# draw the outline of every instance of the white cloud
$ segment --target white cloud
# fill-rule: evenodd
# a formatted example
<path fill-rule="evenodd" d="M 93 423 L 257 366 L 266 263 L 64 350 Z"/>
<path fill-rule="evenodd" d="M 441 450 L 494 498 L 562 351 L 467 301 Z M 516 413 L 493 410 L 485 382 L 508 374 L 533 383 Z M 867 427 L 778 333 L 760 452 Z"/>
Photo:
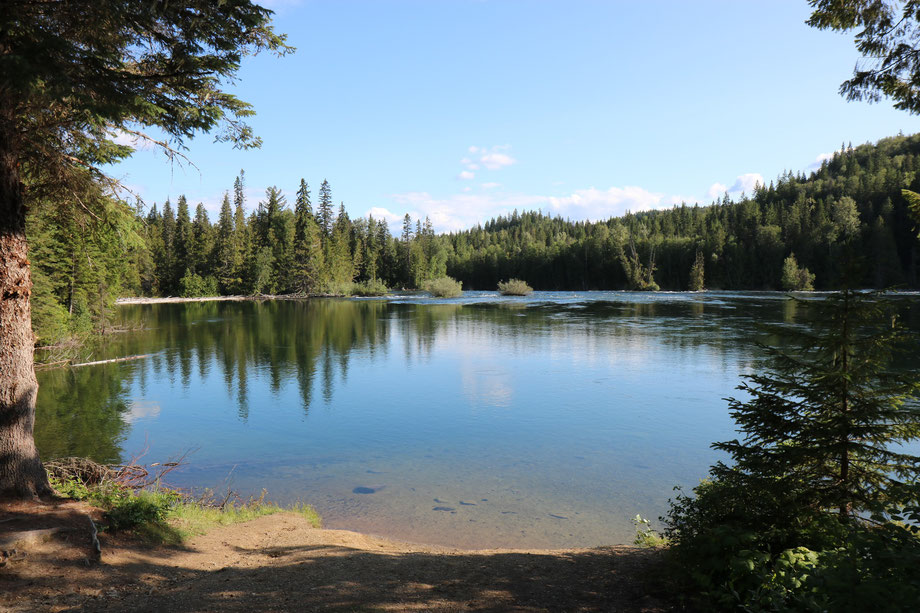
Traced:
<path fill-rule="evenodd" d="M 750 196 L 758 185 L 763 186 L 765 183 L 762 175 L 758 173 L 746 173 L 736 177 L 735 181 L 729 186 L 719 182 L 712 183 L 707 192 L 707 195 L 710 200 L 721 198 L 726 192 L 733 196 L 737 196 L 744 193 Z"/>
<path fill-rule="evenodd" d="M 475 178 L 475 173 L 468 171 L 463 171 L 457 176 L 462 180 L 471 180 Z"/>
<path fill-rule="evenodd" d="M 439 198 L 425 192 L 407 192 L 409 193 L 393 194 L 391 198 L 402 210 L 406 210 L 414 220 L 429 217 L 436 231 L 443 232 L 467 229 L 496 216 L 511 213 L 515 208 L 519 210 L 535 210 L 548 201 L 547 197 L 518 194 L 481 194 L 466 192 Z"/>
<path fill-rule="evenodd" d="M 477 160 L 469 157 L 465 157 L 461 159 L 461 163 L 470 171 L 478 170 L 482 166 L 489 170 L 497 170 L 512 165 L 518 161 L 506 152 L 510 150 L 510 145 L 495 145 L 490 148 L 474 146 L 468 147 L 468 152 L 478 156 Z"/>
<path fill-rule="evenodd" d="M 560 197 L 499 192 L 472 192 L 465 189 L 461 193 L 439 198 L 425 192 L 412 192 L 391 195 L 396 206 L 390 208 L 408 211 L 413 220 L 429 216 L 437 232 L 464 230 L 500 215 L 507 215 L 516 209 L 520 211 L 541 209 L 548 213 L 578 220 L 586 219 L 601 220 L 622 215 L 628 211 L 637 211 L 669 207 L 684 200 L 676 196 L 669 197 L 634 186 L 614 187 L 604 190 L 593 188 L 578 190 L 567 196 Z M 398 232 L 403 216 L 392 216 L 391 231 Z M 483 184 L 483 187 L 497 187 L 497 184 Z"/>
<path fill-rule="evenodd" d="M 728 191 L 728 186 L 718 182 L 712 184 L 707 192 L 708 198 L 714 199 L 721 198 L 724 193 Z"/>
<path fill-rule="evenodd" d="M 472 191 L 472 188 L 468 186 L 462 189 L 463 192 L 468 192 Z"/>
<path fill-rule="evenodd" d="M 665 199 L 663 194 L 652 192 L 636 186 L 612 187 L 606 190 L 600 190 L 593 188 L 578 190 L 568 196 L 547 198 L 552 212 L 574 219 L 586 219 L 594 221 L 622 215 L 629 211 L 639 211 L 672 206 L 670 199 Z"/>
<path fill-rule="evenodd" d="M 481 156 L 480 161 L 488 170 L 497 170 L 514 164 L 517 161 L 509 155 L 497 152 L 492 152 Z"/>
<path fill-rule="evenodd" d="M 836 152 L 820 153 L 810 165 L 807 168 L 811 170 L 815 170 L 821 167 L 823 162 L 832 160 Z"/>
<path fill-rule="evenodd" d="M 404 217 L 394 213 L 383 207 L 371 207 L 364 216 L 371 215 L 376 221 L 385 221 L 391 228 L 400 226 Z"/>
<path fill-rule="evenodd" d="M 731 192 L 745 192 L 751 194 L 758 185 L 763 186 L 765 183 L 762 175 L 758 173 L 745 173 L 737 177 L 735 182 L 729 190 Z"/>

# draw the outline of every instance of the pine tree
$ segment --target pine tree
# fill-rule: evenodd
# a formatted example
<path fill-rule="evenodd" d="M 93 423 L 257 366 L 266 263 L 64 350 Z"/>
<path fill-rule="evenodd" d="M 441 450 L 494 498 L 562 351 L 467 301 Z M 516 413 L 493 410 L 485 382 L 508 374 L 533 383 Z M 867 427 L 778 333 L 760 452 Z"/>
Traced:
<path fill-rule="evenodd" d="M 323 255 L 319 229 L 314 218 L 311 203 L 309 186 L 305 180 L 301 179 L 295 202 L 294 248 L 292 279 L 293 291 L 297 293 L 306 294 L 317 291 L 319 287 L 321 272 L 323 268 Z"/>
<path fill-rule="evenodd" d="M 163 208 L 161 232 L 163 246 L 162 259 L 157 262 L 157 273 L 161 290 L 167 295 L 173 294 L 176 290 L 174 275 L 175 261 L 176 255 L 175 250 L 176 222 L 170 201 L 167 199 Z"/>
<path fill-rule="evenodd" d="M 238 251 L 234 229 L 234 223 L 229 194 L 225 193 L 222 202 L 214 248 L 214 260 L 219 289 L 222 294 L 228 294 L 234 292 L 239 282 L 238 275 L 238 265 L 236 261 L 236 255 Z"/>
<path fill-rule="evenodd" d="M 920 406 L 913 397 L 920 391 L 920 382 L 913 373 L 900 374 L 890 369 L 895 354 L 909 346 L 902 328 L 884 310 L 884 303 L 877 295 L 844 290 L 815 305 L 815 331 L 788 335 L 798 348 L 795 353 L 769 348 L 775 364 L 767 373 L 751 375 L 740 388 L 750 399 L 730 399 L 731 414 L 746 438 L 715 444 L 715 448 L 730 453 L 735 465 L 730 468 L 720 464 L 712 474 L 717 479 L 728 470 L 755 478 L 757 483 L 798 495 L 803 508 L 833 511 L 845 522 L 863 513 L 882 513 L 917 501 L 918 491 L 912 485 L 920 476 L 920 457 L 909 454 L 901 445 L 920 439 Z"/>
<path fill-rule="evenodd" d="M 211 276 L 213 269 L 213 245 L 212 228 L 206 211 L 202 203 L 198 203 L 194 220 L 192 225 L 193 235 L 193 247 L 191 257 L 191 262 L 194 267 L 194 272 L 203 277 Z"/>
<path fill-rule="evenodd" d="M 322 243 L 325 249 L 327 240 L 331 236 L 333 223 L 334 222 L 331 189 L 327 180 L 324 180 L 320 187 L 317 214 L 319 226 L 321 231 Z"/>
<path fill-rule="evenodd" d="M 412 228 L 412 221 L 410 215 L 406 213 L 403 220 L 403 227 L 401 244 L 400 249 L 402 253 L 401 257 L 402 267 L 403 268 L 401 276 L 405 285 L 412 285 L 413 280 L 411 258 L 411 244 L 413 235 Z"/>
<path fill-rule="evenodd" d="M 242 168 L 239 173 L 234 182 L 234 207 L 244 207 L 245 203 L 245 172 Z"/>
<path fill-rule="evenodd" d="M 728 401 L 742 438 L 712 445 L 730 455 L 731 463 L 719 462 L 710 469 L 710 478 L 694 488 L 694 497 L 678 495 L 668 515 L 666 532 L 678 564 L 721 610 L 865 610 L 879 603 L 879 594 L 892 595 L 896 604 L 883 610 L 910 610 L 905 603 L 917 603 L 920 552 L 916 524 L 920 517 L 920 459 L 911 447 L 920 437 L 920 384 L 915 373 L 894 362 L 917 342 L 907 338 L 878 295 L 844 290 L 822 301 L 800 302 L 812 312 L 812 330 L 803 332 L 800 326 L 773 330 L 784 337 L 784 344 L 766 348 L 773 365 L 763 373 L 748 376 L 740 388 L 746 397 Z M 914 525 L 896 523 L 906 516 Z"/>
<path fill-rule="evenodd" d="M 187 200 L 184 195 L 180 195 L 177 202 L 176 225 L 174 248 L 174 258 L 172 272 L 172 281 L 173 287 L 178 288 L 180 279 L 184 277 L 186 271 L 189 267 L 193 248 L 193 232 Z"/>
<path fill-rule="evenodd" d="M 333 227 L 333 231 L 325 250 L 325 261 L 332 290 L 336 292 L 343 291 L 354 279 L 354 272 L 353 259 L 350 247 L 351 241 L 351 222 L 342 204 Z"/>
<path fill-rule="evenodd" d="M 252 291 L 252 276 L 251 272 L 252 248 L 252 242 L 251 229 L 246 216 L 242 201 L 237 199 L 234 212 L 234 246 L 233 275 L 237 283 L 232 293 L 242 294 Z"/>

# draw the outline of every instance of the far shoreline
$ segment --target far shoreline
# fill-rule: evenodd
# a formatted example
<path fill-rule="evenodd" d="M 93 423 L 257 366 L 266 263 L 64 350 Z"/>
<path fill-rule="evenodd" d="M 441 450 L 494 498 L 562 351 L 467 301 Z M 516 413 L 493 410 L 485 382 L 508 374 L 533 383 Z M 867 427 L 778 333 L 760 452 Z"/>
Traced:
<path fill-rule="evenodd" d="M 243 302 L 248 301 L 281 300 L 306 300 L 314 298 L 324 298 L 347 297 L 343 295 L 329 294 L 283 295 L 257 294 L 251 295 L 208 296 L 202 297 L 125 297 L 116 299 L 116 305 L 156 304 L 165 303 L 185 303 L 219 301 Z"/>

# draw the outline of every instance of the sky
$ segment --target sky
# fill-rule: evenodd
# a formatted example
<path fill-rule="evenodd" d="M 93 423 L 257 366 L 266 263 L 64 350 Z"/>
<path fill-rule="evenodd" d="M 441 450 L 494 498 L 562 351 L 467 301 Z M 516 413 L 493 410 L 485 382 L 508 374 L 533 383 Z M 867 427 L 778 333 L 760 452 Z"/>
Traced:
<path fill-rule="evenodd" d="M 820 31 L 804 25 L 810 13 L 807 0 L 544 1 L 536 0 L 262 0 L 274 12 L 274 25 L 297 51 L 281 58 L 265 53 L 246 59 L 231 92 L 254 105 L 257 115 L 248 122 L 263 140 L 262 149 L 238 151 L 206 134 L 186 143 L 193 166 L 171 164 L 162 153 L 139 146 L 134 156 L 111 170 L 150 205 L 185 194 L 192 206 L 201 201 L 215 221 L 222 196 L 245 169 L 247 208 L 253 210 L 269 186 L 281 187 L 291 205 L 301 177 L 309 183 L 314 200 L 324 178 L 352 217 L 371 215 L 398 228 L 406 212 L 414 219 L 429 216 L 437 232 L 462 230 L 515 210 L 536 210 L 573 219 L 598 219 L 683 203 L 707 204 L 727 191 L 734 197 L 789 170 L 808 172 L 844 143 L 861 144 L 897 134 L 919 132 L 920 119 L 883 103 L 848 102 L 838 94 L 839 84 L 850 76 L 858 58 L 851 35 Z"/>

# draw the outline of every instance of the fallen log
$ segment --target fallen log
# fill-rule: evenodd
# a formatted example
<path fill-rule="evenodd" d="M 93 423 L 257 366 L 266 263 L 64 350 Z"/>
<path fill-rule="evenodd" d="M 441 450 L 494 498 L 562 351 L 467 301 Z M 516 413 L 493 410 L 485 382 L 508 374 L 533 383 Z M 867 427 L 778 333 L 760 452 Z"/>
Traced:
<path fill-rule="evenodd" d="M 98 365 L 119 362 L 128 361 L 146 358 L 151 356 L 153 354 L 142 354 L 144 355 L 139 355 L 116 358 L 105 360 L 95 361 L 76 364 L 69 365 L 73 368 L 77 367 Z"/>

